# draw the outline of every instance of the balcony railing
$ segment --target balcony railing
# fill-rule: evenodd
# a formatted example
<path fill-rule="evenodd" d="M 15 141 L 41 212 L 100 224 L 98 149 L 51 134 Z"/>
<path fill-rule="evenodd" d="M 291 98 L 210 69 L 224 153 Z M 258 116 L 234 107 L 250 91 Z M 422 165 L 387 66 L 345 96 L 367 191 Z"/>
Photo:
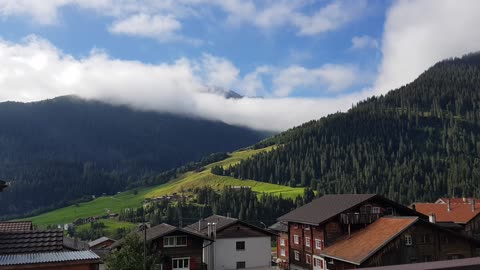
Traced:
<path fill-rule="evenodd" d="M 381 217 L 381 214 L 371 214 L 351 213 L 344 213 L 346 214 L 341 214 L 340 219 L 341 217 L 341 223 L 344 224 L 368 224 L 372 223 Z"/>

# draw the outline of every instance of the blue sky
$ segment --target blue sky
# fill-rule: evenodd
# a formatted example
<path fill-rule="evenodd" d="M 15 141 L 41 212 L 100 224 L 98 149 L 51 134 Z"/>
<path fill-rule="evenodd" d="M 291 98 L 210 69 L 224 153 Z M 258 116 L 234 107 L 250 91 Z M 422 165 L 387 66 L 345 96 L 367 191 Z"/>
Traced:
<path fill-rule="evenodd" d="M 0 100 L 33 101 L 70 93 L 151 110 L 180 112 L 251 127 L 279 130 L 340 110 L 348 109 L 352 104 L 368 96 L 380 94 L 409 82 L 438 60 L 477 50 L 480 33 L 466 34 L 463 28 L 477 19 L 474 11 L 478 9 L 478 1 L 462 1 L 460 5 L 448 0 L 393 1 L 367 0 L 169 0 L 160 1 L 100 0 L 0 0 L 0 60 L 7 65 L 0 69 Z M 209 96 L 205 89 L 216 86 L 234 90 L 246 96 L 263 96 L 264 100 L 250 99 L 234 102 Z M 447 39 L 449 30 L 456 40 Z M 446 21 L 445 15 L 453 17 Z"/>

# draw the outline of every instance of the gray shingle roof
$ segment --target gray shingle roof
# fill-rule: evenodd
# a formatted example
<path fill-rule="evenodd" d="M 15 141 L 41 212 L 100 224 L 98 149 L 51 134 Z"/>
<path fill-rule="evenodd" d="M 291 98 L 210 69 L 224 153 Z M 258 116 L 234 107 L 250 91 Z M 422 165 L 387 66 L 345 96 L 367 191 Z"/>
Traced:
<path fill-rule="evenodd" d="M 84 251 L 72 251 L 54 252 L 40 253 L 20 254 L 0 255 L 0 266 L 22 265 L 29 264 L 54 263 L 62 262 L 83 261 L 87 261 L 98 262 L 100 259 L 100 257 L 91 251 L 86 250 Z"/>
<path fill-rule="evenodd" d="M 288 225 L 283 222 L 278 222 L 274 224 L 269 227 L 270 230 L 278 232 L 288 232 Z"/>
<path fill-rule="evenodd" d="M 0 232 L 0 254 L 10 254 L 27 253 L 46 252 L 61 251 L 63 248 L 63 232 L 59 230 L 51 230 L 47 231 L 34 231 L 12 232 Z"/>
<path fill-rule="evenodd" d="M 103 242 L 108 241 L 116 241 L 107 237 L 102 237 L 100 238 L 99 238 L 88 243 L 88 246 L 91 247 L 95 246 Z"/>
<path fill-rule="evenodd" d="M 194 231 L 199 232 L 205 234 L 207 234 L 208 227 L 208 223 L 216 223 L 216 227 L 217 231 L 219 231 L 226 227 L 230 225 L 238 222 L 239 220 L 235 218 L 231 218 L 219 215 L 213 215 L 211 216 L 206 218 L 198 221 L 195 223 L 189 225 L 184 229 L 188 229 L 190 231 Z"/>
<path fill-rule="evenodd" d="M 376 196 L 375 194 L 340 194 L 336 195 L 326 195 L 292 211 L 277 219 L 279 220 L 277 221 L 296 222 L 311 224 L 320 224 L 341 213 L 355 206 Z"/>
<path fill-rule="evenodd" d="M 88 243 L 85 242 L 78 239 L 67 237 L 64 236 L 63 239 L 63 246 L 67 249 L 75 251 L 75 250 L 79 251 L 80 250 L 88 250 L 89 248 L 89 247 Z"/>

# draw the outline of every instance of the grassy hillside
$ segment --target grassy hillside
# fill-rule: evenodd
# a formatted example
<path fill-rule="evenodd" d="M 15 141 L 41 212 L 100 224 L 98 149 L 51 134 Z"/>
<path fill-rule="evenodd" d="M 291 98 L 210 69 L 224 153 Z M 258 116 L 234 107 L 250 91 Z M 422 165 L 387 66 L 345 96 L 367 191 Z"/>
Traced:
<path fill-rule="evenodd" d="M 230 177 L 213 175 L 210 171 L 210 168 L 217 165 L 227 167 L 250 157 L 261 152 L 269 151 L 274 147 L 268 147 L 263 149 L 251 150 L 245 150 L 232 153 L 230 158 L 205 166 L 205 169 L 200 172 L 188 172 L 168 183 L 158 186 L 145 188 L 141 188 L 121 193 L 114 196 L 98 198 L 92 201 L 59 209 L 26 219 L 41 227 L 44 227 L 50 224 L 62 224 L 72 222 L 77 218 L 81 218 L 105 215 L 108 209 L 113 212 L 118 212 L 126 208 L 136 208 L 140 206 L 145 198 L 151 198 L 174 193 L 174 192 L 187 191 L 198 187 L 209 186 L 216 189 L 221 189 L 225 186 L 246 186 L 251 187 L 254 192 L 263 193 L 272 193 L 286 197 L 295 197 L 303 193 L 303 188 L 295 188 L 250 180 L 242 180 Z M 118 227 L 120 226 L 110 219 L 106 224 L 108 228 Z"/>

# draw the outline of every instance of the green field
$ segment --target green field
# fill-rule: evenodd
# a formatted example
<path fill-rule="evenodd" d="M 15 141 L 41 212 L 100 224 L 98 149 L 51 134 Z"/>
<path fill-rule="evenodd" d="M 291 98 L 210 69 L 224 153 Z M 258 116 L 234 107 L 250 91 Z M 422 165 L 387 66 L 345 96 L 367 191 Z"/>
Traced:
<path fill-rule="evenodd" d="M 292 198 L 297 196 L 303 194 L 303 188 L 295 188 L 250 180 L 241 180 L 226 176 L 220 176 L 214 175 L 210 172 L 210 168 L 217 165 L 222 166 L 228 166 L 239 162 L 244 159 L 263 151 L 270 151 L 272 147 L 255 150 L 250 149 L 231 153 L 231 157 L 221 161 L 207 165 L 203 171 L 199 172 L 188 172 L 165 184 L 153 187 L 143 188 L 139 188 L 134 191 L 132 190 L 112 196 L 98 198 L 89 202 L 73 205 L 36 216 L 23 219 L 30 220 L 39 227 L 44 227 L 51 225 L 70 223 L 78 218 L 82 218 L 105 215 L 108 210 L 117 213 L 126 208 L 136 208 L 141 206 L 144 199 L 161 196 L 205 186 L 209 186 L 219 190 L 226 186 L 247 186 L 252 188 L 252 190 L 259 193 L 267 193 L 279 195 Z M 105 223 L 109 229 L 126 226 L 114 220 L 109 220 Z"/>

